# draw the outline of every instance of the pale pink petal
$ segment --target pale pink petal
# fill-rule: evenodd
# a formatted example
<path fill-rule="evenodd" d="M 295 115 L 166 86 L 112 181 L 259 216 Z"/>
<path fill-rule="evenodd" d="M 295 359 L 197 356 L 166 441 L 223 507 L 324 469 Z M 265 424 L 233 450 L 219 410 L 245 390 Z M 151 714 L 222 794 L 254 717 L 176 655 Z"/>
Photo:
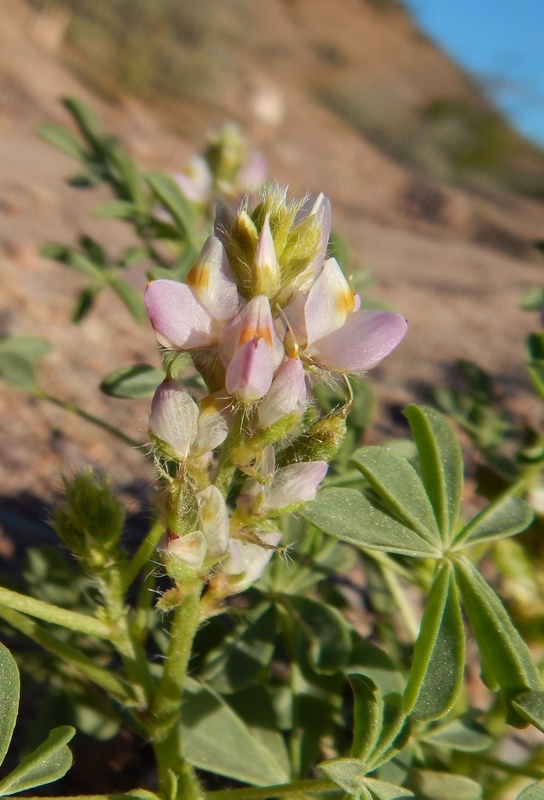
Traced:
<path fill-rule="evenodd" d="M 178 382 L 171 380 L 166 380 L 156 389 L 152 402 L 149 423 L 149 431 L 151 435 L 166 443 L 174 455 L 181 459 L 186 458 L 197 435 L 198 406 Z"/>
<path fill-rule="evenodd" d="M 327 473 L 328 466 L 326 462 L 317 461 L 293 464 L 278 470 L 270 486 L 266 488 L 260 509 L 263 513 L 280 511 L 296 504 L 300 504 L 311 501 L 315 498 L 318 486 Z"/>
<path fill-rule="evenodd" d="M 307 343 L 307 337 L 304 311 L 307 298 L 307 295 L 297 291 L 295 292 L 291 301 L 283 310 L 284 313 L 289 323 L 290 329 L 285 335 L 287 339 L 293 337 L 299 347 L 304 348 Z M 282 318 L 278 316 L 278 321 Z"/>
<path fill-rule="evenodd" d="M 213 319 L 223 323 L 233 318 L 238 311 L 239 299 L 237 288 L 223 245 L 216 237 L 210 236 L 206 241 L 195 263 L 187 276 L 186 283 L 192 290 L 199 302 L 209 313 Z"/>
<path fill-rule="evenodd" d="M 236 353 L 230 362 L 226 374 L 226 388 L 229 394 L 235 394 L 243 402 L 251 403 L 264 396 L 271 386 L 274 369 L 269 349 L 264 339 L 253 338 L 241 347 Z"/>
<path fill-rule="evenodd" d="M 407 329 L 407 322 L 401 315 L 390 312 L 364 310 L 351 313 L 342 328 L 315 342 L 306 351 L 319 365 L 331 370 L 345 373 L 360 373 L 373 367 L 393 351 L 403 338 Z"/>
<path fill-rule="evenodd" d="M 207 544 L 204 534 L 200 531 L 195 531 L 180 537 L 170 538 L 165 552 L 169 557 L 180 560 L 190 567 L 196 570 L 200 569 L 204 562 L 206 556 Z"/>
<path fill-rule="evenodd" d="M 261 547 L 257 544 L 243 542 L 232 538 L 229 543 L 229 557 L 222 566 L 222 570 L 227 574 L 241 577 L 236 582 L 236 587 L 239 592 L 244 591 L 261 577 L 277 545 L 281 539 L 281 533 L 277 531 L 259 535 L 260 540 L 269 547 Z"/>
<path fill-rule="evenodd" d="M 300 275 L 296 278 L 295 283 L 301 291 L 307 291 L 310 286 L 316 272 L 320 267 L 326 256 L 331 227 L 331 205 L 329 200 L 322 192 L 316 197 L 312 197 L 306 202 L 297 216 L 296 223 L 297 224 L 307 217 L 314 214 L 321 231 L 319 251 L 316 255 Z"/>
<path fill-rule="evenodd" d="M 180 187 L 184 195 L 191 201 L 197 203 L 205 203 L 212 187 L 212 176 L 208 165 L 205 159 L 201 156 L 197 155 L 193 155 L 190 159 L 183 173 L 174 173 L 173 178 Z"/>
<path fill-rule="evenodd" d="M 266 180 L 268 169 L 268 165 L 264 156 L 257 152 L 252 154 L 241 168 L 238 174 L 237 179 L 239 186 L 248 191 L 253 192 L 257 191 L 261 183 Z"/>
<path fill-rule="evenodd" d="M 219 337 L 219 355 L 223 364 L 227 367 L 237 351 L 249 341 L 254 339 L 263 340 L 268 348 L 274 369 L 278 368 L 284 357 L 284 348 L 276 332 L 268 298 L 263 295 L 258 295 L 250 300 L 241 310 L 237 316 L 225 327 Z"/>
<path fill-rule="evenodd" d="M 189 287 L 181 283 L 165 279 L 150 282 L 146 289 L 144 300 L 147 313 L 159 343 L 166 347 L 172 347 L 184 350 L 208 346 L 214 340 L 211 317 L 197 300 Z"/>
<path fill-rule="evenodd" d="M 214 486 L 210 486 L 197 494 L 200 506 L 200 515 L 202 528 L 207 544 L 206 559 L 216 559 L 224 555 L 227 549 L 229 538 L 229 517 L 228 510 L 221 492 Z"/>
<path fill-rule="evenodd" d="M 308 295 L 304 310 L 308 345 L 342 327 L 350 313 L 354 312 L 355 304 L 355 295 L 345 278 L 336 260 L 332 258 L 326 261 L 321 272 L 312 287 Z"/>
<path fill-rule="evenodd" d="M 193 454 L 201 456 L 214 450 L 226 439 L 233 420 L 230 406 L 224 398 L 224 390 L 219 395 L 208 395 L 199 402 L 198 432 L 197 437 L 192 449 Z"/>
<path fill-rule="evenodd" d="M 304 368 L 299 358 L 289 358 L 279 368 L 270 388 L 259 407 L 257 418 L 257 426 L 259 430 L 264 430 L 283 418 L 295 414 L 301 417 L 306 408 L 306 395 L 307 397 Z"/>

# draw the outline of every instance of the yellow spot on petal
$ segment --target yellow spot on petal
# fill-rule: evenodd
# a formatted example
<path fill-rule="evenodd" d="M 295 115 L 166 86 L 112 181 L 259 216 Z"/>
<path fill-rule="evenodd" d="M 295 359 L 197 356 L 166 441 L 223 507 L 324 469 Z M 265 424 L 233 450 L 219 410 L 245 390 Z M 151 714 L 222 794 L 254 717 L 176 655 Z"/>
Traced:
<path fill-rule="evenodd" d="M 337 309 L 342 314 L 346 315 L 354 310 L 355 306 L 355 293 L 347 287 L 346 288 L 338 292 L 336 300 Z"/>
<path fill-rule="evenodd" d="M 206 292 L 208 288 L 210 280 L 210 270 L 208 266 L 195 264 L 190 271 L 186 279 L 186 283 L 198 293 Z"/>
<path fill-rule="evenodd" d="M 251 340 L 263 339 L 270 349 L 272 346 L 272 333 L 268 325 L 253 327 L 251 324 L 244 327 L 241 333 L 239 341 L 239 347 L 241 347 Z"/>

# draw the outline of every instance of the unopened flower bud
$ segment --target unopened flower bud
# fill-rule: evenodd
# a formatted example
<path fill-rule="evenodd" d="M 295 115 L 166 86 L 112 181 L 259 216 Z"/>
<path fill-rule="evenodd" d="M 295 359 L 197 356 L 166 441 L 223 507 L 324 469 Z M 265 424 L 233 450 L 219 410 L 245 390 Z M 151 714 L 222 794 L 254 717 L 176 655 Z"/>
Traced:
<path fill-rule="evenodd" d="M 277 455 L 277 465 L 284 467 L 288 465 L 310 461 L 323 461 L 330 462 L 338 452 L 347 433 L 346 418 L 350 406 L 344 406 L 339 411 L 317 421 L 306 431 L 298 437 Z"/>
<path fill-rule="evenodd" d="M 179 382 L 172 380 L 165 380 L 159 385 L 153 397 L 149 422 L 149 433 L 160 453 L 167 458 L 186 459 L 198 433 L 198 422 L 199 412 L 196 404 Z"/>

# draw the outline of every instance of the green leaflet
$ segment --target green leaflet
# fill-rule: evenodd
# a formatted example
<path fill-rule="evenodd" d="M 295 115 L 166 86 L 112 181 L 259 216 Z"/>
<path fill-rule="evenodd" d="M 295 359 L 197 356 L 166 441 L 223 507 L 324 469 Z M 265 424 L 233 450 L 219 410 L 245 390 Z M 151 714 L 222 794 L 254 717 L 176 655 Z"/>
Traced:
<path fill-rule="evenodd" d="M 289 774 L 259 738 L 255 736 L 241 718 L 215 693 L 191 679 L 187 679 L 186 694 L 182 709 L 182 737 L 185 756 L 190 763 L 199 768 L 256 786 L 263 786 L 288 782 Z"/>
<path fill-rule="evenodd" d="M 463 466 L 459 445 L 451 427 L 444 417 L 432 408 L 424 406 L 408 405 L 404 412 L 409 422 L 418 450 L 423 484 L 430 500 L 443 541 L 449 543 L 454 532 L 459 510 L 463 480 Z"/>
<path fill-rule="evenodd" d="M 157 198 L 171 214 L 185 238 L 189 238 L 194 225 L 193 212 L 189 203 L 176 183 L 170 176 L 159 172 L 151 172 L 146 175 L 146 179 L 150 187 Z"/>
<path fill-rule="evenodd" d="M 436 558 L 441 557 L 442 553 L 417 534 L 381 510 L 374 507 L 364 495 L 354 489 L 338 489 L 333 488 L 322 490 L 311 504 L 300 513 L 309 522 L 330 535 L 359 547 L 423 558 L 429 557 Z"/>
<path fill-rule="evenodd" d="M 544 732 L 544 691 L 529 691 L 516 696 L 512 704 L 522 717 L 532 724 L 541 731 Z"/>
<path fill-rule="evenodd" d="M 403 457 L 384 447 L 370 446 L 357 450 L 353 455 L 351 460 L 362 473 L 372 487 L 398 520 L 426 540 L 433 546 L 440 548 L 441 542 L 432 507 L 418 474 L 409 462 Z"/>
<path fill-rule="evenodd" d="M 489 748 L 493 743 L 493 738 L 484 727 L 469 715 L 467 715 L 429 730 L 421 737 L 421 741 L 437 746 L 465 752 L 480 752 Z"/>
<path fill-rule="evenodd" d="M 538 783 L 534 783 L 524 789 L 516 798 L 516 800 L 544 800 L 544 781 L 539 781 Z"/>
<path fill-rule="evenodd" d="M 384 702 L 375 685 L 371 680 L 360 675 L 349 675 L 348 677 L 354 696 L 354 729 L 351 755 L 356 758 L 365 761 L 371 754 L 379 738 L 383 722 Z"/>
<path fill-rule="evenodd" d="M 499 539 L 514 535 L 526 529 L 530 524 L 534 516 L 534 512 L 528 504 L 517 498 L 507 495 L 498 498 L 475 516 L 455 538 L 453 542 L 453 549 L 457 549 L 477 543 Z"/>
<path fill-rule="evenodd" d="M 152 394 L 165 377 L 165 373 L 161 370 L 146 364 L 138 364 L 133 366 L 120 368 L 107 375 L 100 384 L 100 390 L 105 394 L 112 397 L 129 399 L 145 397 Z"/>
<path fill-rule="evenodd" d="M 75 729 L 70 726 L 62 726 L 52 730 L 46 741 L 30 754 L 7 776 L 0 783 L 0 796 L 16 793 L 52 782 L 64 776 L 72 764 L 72 755 L 66 744 L 75 736 Z"/>
<path fill-rule="evenodd" d="M 282 599 L 307 641 L 309 648 L 309 656 L 312 667 L 319 673 L 331 674 L 343 669 L 347 664 L 351 650 L 351 643 L 350 626 L 340 612 L 325 603 L 302 596 L 291 595 Z"/>
<path fill-rule="evenodd" d="M 455 575 L 473 634 L 478 644 L 485 674 L 495 681 L 509 700 L 514 695 L 532 689 L 537 690 L 541 688 L 539 674 L 528 649 L 512 622 L 500 600 L 469 560 L 462 556 L 456 556 L 454 562 Z M 521 720 L 517 712 L 511 710 L 507 720 L 510 724 L 519 725 Z"/>
<path fill-rule="evenodd" d="M 20 692 L 20 683 L 19 672 L 16 663 L 8 649 L 0 643 L 0 765 L 4 759 L 11 740 L 17 716 Z"/>
<path fill-rule="evenodd" d="M 404 710 L 416 720 L 432 720 L 441 717 L 451 709 L 462 686 L 463 678 L 465 640 L 463 624 L 457 589 L 453 577 L 453 571 L 450 563 L 446 562 L 440 569 L 434 582 L 426 604 L 415 649 L 409 680 L 404 695 Z"/>
<path fill-rule="evenodd" d="M 469 778 L 460 775 L 424 770 L 412 770 L 410 774 L 409 785 L 415 792 L 418 800 L 480 800 L 482 796 L 482 788 L 474 781 Z"/>

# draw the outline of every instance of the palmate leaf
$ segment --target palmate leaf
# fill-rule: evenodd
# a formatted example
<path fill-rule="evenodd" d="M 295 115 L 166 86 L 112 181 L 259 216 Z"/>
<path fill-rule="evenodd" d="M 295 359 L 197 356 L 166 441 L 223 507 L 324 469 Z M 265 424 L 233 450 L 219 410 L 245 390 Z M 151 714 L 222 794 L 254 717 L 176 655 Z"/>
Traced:
<path fill-rule="evenodd" d="M 404 710 L 416 720 L 431 720 L 440 718 L 450 710 L 456 699 L 462 686 L 465 650 L 465 636 L 457 589 L 454 579 L 451 563 L 446 562 L 440 569 L 434 582 L 425 608 L 415 649 L 410 676 L 404 695 Z"/>
<path fill-rule="evenodd" d="M 64 776 L 72 764 L 72 755 L 66 744 L 75 736 L 75 729 L 70 726 L 62 726 L 52 730 L 46 741 L 30 754 L 6 777 L 0 783 L 0 796 L 10 795 L 52 782 Z"/>
<path fill-rule="evenodd" d="M 525 643 L 517 631 L 499 598 L 468 559 L 462 556 L 455 556 L 454 563 L 455 576 L 474 637 L 477 642 L 480 652 L 484 677 L 492 688 L 501 688 L 508 702 L 523 692 L 532 690 L 541 691 L 541 685 L 538 670 Z M 510 706 L 507 718 L 508 723 L 522 728 L 527 722 Z"/>
<path fill-rule="evenodd" d="M 353 455 L 351 460 L 362 473 L 379 496 L 399 521 L 428 541 L 432 545 L 439 548 L 441 543 L 439 533 L 431 504 L 420 479 L 412 465 L 403 457 L 383 447 L 369 446 L 357 450 Z"/>
<path fill-rule="evenodd" d="M 20 685 L 19 672 L 16 663 L 8 649 L 0 643 L 0 765 L 4 759 L 9 746 L 15 725 L 19 703 Z"/>
<path fill-rule="evenodd" d="M 460 448 L 452 428 L 442 415 L 430 407 L 410 405 L 404 411 L 410 425 L 418 450 L 423 484 L 433 508 L 437 523 L 444 543 L 450 543 L 458 517 L 463 481 L 463 467 Z"/>
<path fill-rule="evenodd" d="M 359 547 L 423 558 L 438 558 L 442 556 L 441 550 L 433 546 L 425 539 L 373 505 L 368 498 L 355 489 L 323 489 L 311 504 L 301 512 L 305 519 L 319 529 L 341 540 Z"/>

